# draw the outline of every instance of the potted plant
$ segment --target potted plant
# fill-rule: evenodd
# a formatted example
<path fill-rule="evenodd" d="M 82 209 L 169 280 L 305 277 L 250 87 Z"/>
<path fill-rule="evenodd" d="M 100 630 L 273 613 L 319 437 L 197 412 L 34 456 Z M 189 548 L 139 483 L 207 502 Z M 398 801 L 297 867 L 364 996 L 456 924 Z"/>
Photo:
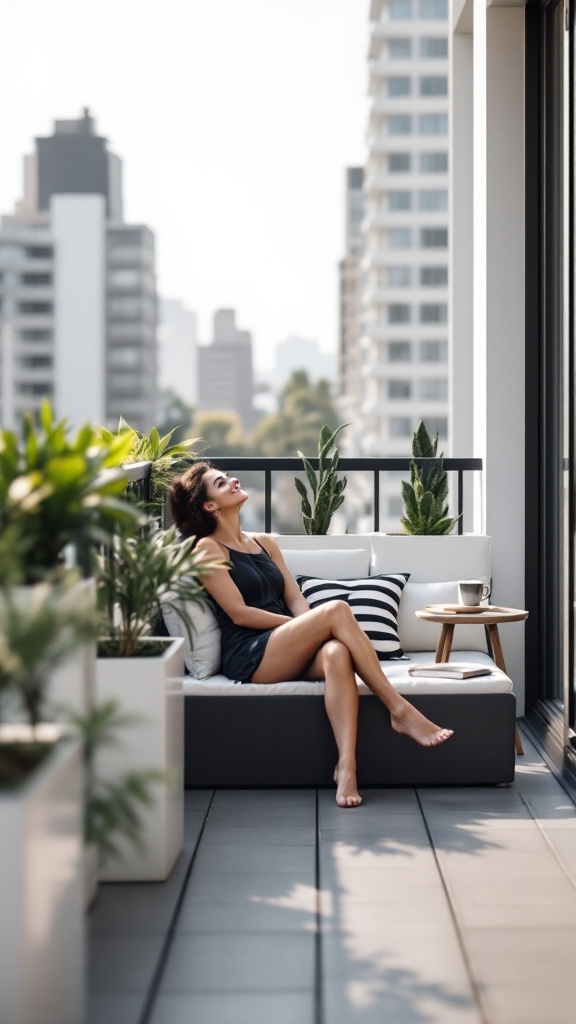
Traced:
<path fill-rule="evenodd" d="M 177 427 L 162 437 L 154 426 L 148 435 L 136 430 L 120 417 L 118 432 L 114 434 L 102 427 L 98 431 L 106 444 L 111 444 L 120 438 L 130 441 L 128 451 L 121 456 L 123 465 L 141 462 L 151 462 L 150 481 L 150 493 L 148 503 L 148 510 L 157 517 L 161 516 L 170 484 L 173 478 L 193 457 L 192 446 L 198 442 L 199 438 L 190 438 L 176 444 L 170 444 Z"/>
<path fill-rule="evenodd" d="M 20 434 L 0 429 L 0 537 L 5 538 L 0 568 L 0 580 L 11 584 L 16 599 L 22 604 L 33 599 L 33 586 L 50 585 L 67 574 L 71 565 L 78 565 L 74 590 L 58 591 L 71 607 L 92 607 L 95 601 L 95 585 L 90 576 L 94 568 L 97 545 L 109 540 L 117 524 L 137 521 L 141 513 L 124 499 L 125 475 L 118 464 L 128 452 L 130 444 L 128 437 L 113 438 L 105 444 L 88 423 L 71 437 L 65 421 L 55 421 L 49 402 L 45 401 L 41 406 L 37 425 L 31 413 L 24 415 Z M 93 687 L 94 645 L 90 642 L 71 651 L 69 658 L 51 673 L 52 701 L 73 706 L 80 713 L 88 712 Z"/>
<path fill-rule="evenodd" d="M 405 535 L 445 535 L 451 532 L 459 517 L 449 517 L 447 504 L 448 486 L 447 474 L 443 464 L 443 453 L 437 456 L 438 433 L 433 442 L 421 420 L 412 440 L 411 481 L 402 481 L 402 495 L 404 506 L 404 515 L 401 520 Z M 426 459 L 435 460 L 426 465 L 417 465 L 414 459 Z"/>
<path fill-rule="evenodd" d="M 116 700 L 131 719 L 130 725 L 119 729 L 117 747 L 96 756 L 98 778 L 107 783 L 128 772 L 140 771 L 144 764 L 168 781 L 154 783 L 154 804 L 143 811 L 143 848 L 137 851 L 122 839 L 101 869 L 104 880 L 162 880 L 168 876 L 182 845 L 183 811 L 183 640 L 154 636 L 154 627 L 160 617 L 162 603 L 167 601 L 188 628 L 192 626 L 185 605 L 204 602 L 204 591 L 196 576 L 222 564 L 193 549 L 193 539 L 178 541 L 174 527 L 166 532 L 159 531 L 151 520 L 134 537 L 120 532 L 100 569 L 98 581 L 98 597 L 103 616 L 102 638 L 99 642 L 96 679 L 96 700 L 98 704 Z"/>
<path fill-rule="evenodd" d="M 306 534 L 311 535 L 327 535 L 332 517 L 344 500 L 343 492 L 346 486 L 346 476 L 338 480 L 337 471 L 340 450 L 335 449 L 332 455 L 329 454 L 334 446 L 337 434 L 349 424 L 343 424 L 332 433 L 325 424 L 321 430 L 318 442 L 318 455 L 319 467 L 317 475 L 301 451 L 297 453 L 302 460 L 313 498 L 309 499 L 306 486 L 297 476 L 293 479 L 301 500 L 301 515 Z"/>
<path fill-rule="evenodd" d="M 36 588 L 32 602 L 24 608 L 7 589 L 0 594 L 0 713 L 16 695 L 24 712 L 25 721 L 0 725 L 0 833 L 2 840 L 0 859 L 0 964 L 1 1020 L 6 1022 L 59 1024 L 83 1020 L 84 960 L 83 893 L 84 866 L 82 837 L 83 803 L 83 772 L 81 743 L 67 735 L 64 725 L 46 723 L 47 678 L 78 644 L 93 636 L 96 626 L 94 611 L 63 607 L 61 585 L 56 588 Z"/>

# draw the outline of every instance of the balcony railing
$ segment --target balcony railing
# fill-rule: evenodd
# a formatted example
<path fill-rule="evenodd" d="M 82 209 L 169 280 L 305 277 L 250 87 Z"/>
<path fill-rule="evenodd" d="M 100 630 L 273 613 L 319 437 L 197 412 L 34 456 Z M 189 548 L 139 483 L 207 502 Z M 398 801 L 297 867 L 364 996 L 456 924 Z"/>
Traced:
<path fill-rule="evenodd" d="M 231 472 L 261 472 L 264 477 L 264 532 L 272 532 L 272 477 L 274 473 L 283 472 L 301 473 L 303 469 L 301 458 L 273 457 L 209 457 L 210 464 L 216 468 Z M 415 461 L 421 468 L 437 460 L 427 459 L 370 457 L 340 458 L 338 468 L 344 475 L 354 472 L 371 472 L 373 476 L 373 528 L 376 533 L 380 528 L 380 474 L 386 472 L 409 472 L 411 462 Z M 444 458 L 444 470 L 457 473 L 457 497 L 458 533 L 463 534 L 462 520 L 464 497 L 464 473 L 483 471 L 482 458 Z M 136 489 L 140 498 L 149 500 L 149 481 L 151 462 L 142 462 L 125 467 L 129 475 L 130 487 Z M 318 470 L 318 458 L 311 457 L 308 461 L 314 469 Z"/>

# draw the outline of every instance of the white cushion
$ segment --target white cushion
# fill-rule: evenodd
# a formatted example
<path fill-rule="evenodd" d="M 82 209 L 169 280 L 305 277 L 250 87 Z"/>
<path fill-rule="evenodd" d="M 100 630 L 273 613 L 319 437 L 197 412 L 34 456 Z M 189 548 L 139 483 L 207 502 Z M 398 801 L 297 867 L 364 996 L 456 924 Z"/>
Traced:
<path fill-rule="evenodd" d="M 487 655 L 476 651 L 466 651 L 461 659 L 483 665 L 491 669 L 490 674 L 463 680 L 435 680 L 409 676 L 408 667 L 431 660 L 430 652 L 411 654 L 410 661 L 388 661 L 381 667 L 397 692 L 406 695 L 456 694 L 511 693 L 513 689 L 511 679 L 498 669 Z M 293 681 L 267 685 L 235 682 L 222 675 L 216 675 L 204 681 L 199 681 L 190 677 L 184 679 L 184 693 L 189 696 L 267 697 L 300 695 L 307 696 L 321 696 L 324 692 L 324 682 Z M 368 696 L 371 691 L 357 678 L 360 697 Z"/>
<path fill-rule="evenodd" d="M 319 546 L 315 549 L 283 549 L 282 554 L 288 568 L 293 576 L 303 575 L 320 576 L 324 578 L 332 578 L 347 579 L 368 576 L 370 571 L 370 550 L 366 547 L 343 549 L 323 549 Z"/>
<path fill-rule="evenodd" d="M 406 584 L 407 574 L 371 576 L 358 579 L 322 579 L 306 576 L 298 576 L 297 581 L 303 594 L 312 608 L 318 607 L 328 601 L 337 599 L 347 601 L 357 621 L 369 638 L 380 660 L 385 661 L 404 657 L 404 652 L 400 645 L 397 629 L 397 616 L 402 591 Z"/>
<path fill-rule="evenodd" d="M 191 675 L 197 679 L 206 679 L 219 672 L 221 661 L 221 631 L 214 612 L 208 603 L 203 607 L 194 602 L 186 602 L 186 608 L 193 626 L 192 643 L 184 624 L 176 612 L 165 603 L 172 599 L 168 593 L 162 601 L 162 612 L 164 621 L 169 634 L 174 637 L 182 637 L 184 641 L 183 655 L 186 668 Z"/>
<path fill-rule="evenodd" d="M 473 534 L 441 536 L 400 536 L 381 534 L 372 534 L 372 552 L 371 573 L 409 572 L 411 583 L 429 583 L 443 581 L 474 579 L 491 576 L 491 537 Z"/>
<path fill-rule="evenodd" d="M 433 604 L 452 604 L 458 602 L 458 581 L 454 580 L 440 583 L 414 583 L 411 577 L 402 593 L 398 618 L 398 631 L 401 644 L 405 651 L 435 651 L 442 627 L 438 624 L 424 621 L 417 618 L 415 612 Z M 455 615 L 456 625 L 454 629 L 452 651 L 470 650 L 487 651 L 485 631 L 481 625 L 458 625 Z M 476 576 L 484 583 L 490 582 L 488 577 Z"/>

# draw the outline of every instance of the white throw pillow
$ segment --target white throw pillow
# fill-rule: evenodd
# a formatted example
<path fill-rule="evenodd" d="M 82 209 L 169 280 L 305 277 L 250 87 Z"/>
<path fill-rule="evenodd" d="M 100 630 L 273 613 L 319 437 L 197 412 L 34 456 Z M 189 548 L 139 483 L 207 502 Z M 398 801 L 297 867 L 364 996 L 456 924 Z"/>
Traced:
<path fill-rule="evenodd" d="M 410 574 L 401 574 L 371 576 L 361 579 L 333 580 L 304 576 L 298 576 L 297 583 L 312 609 L 332 599 L 345 600 L 349 605 L 356 619 L 371 641 L 380 661 L 394 660 L 406 657 L 398 637 L 397 618 L 401 595 Z"/>
<path fill-rule="evenodd" d="M 293 576 L 304 575 L 312 575 L 325 578 L 342 579 L 350 579 L 368 576 L 370 571 L 370 551 L 366 548 L 335 549 L 327 548 L 312 549 L 282 549 L 282 555 L 289 570 Z"/>
<path fill-rule="evenodd" d="M 410 580 L 403 591 L 398 618 L 398 629 L 400 642 L 406 651 L 435 651 L 441 630 L 441 624 L 427 622 L 416 618 L 415 611 L 424 609 L 430 605 L 453 604 L 458 602 L 458 581 L 431 583 L 414 583 Z M 481 625 L 457 625 L 454 630 L 452 650 L 468 650 L 487 651 L 485 632 Z M 484 583 L 490 583 L 489 577 L 474 576 Z"/>
<path fill-rule="evenodd" d="M 221 663 L 221 631 L 214 612 L 208 603 L 203 607 L 194 602 L 186 602 L 186 608 L 193 626 L 192 643 L 184 624 L 174 609 L 168 606 L 167 601 L 171 600 L 170 595 L 166 595 L 162 601 L 162 612 L 164 621 L 169 634 L 174 637 L 182 637 L 184 641 L 184 663 L 189 673 L 195 678 L 203 680 L 219 672 Z"/>

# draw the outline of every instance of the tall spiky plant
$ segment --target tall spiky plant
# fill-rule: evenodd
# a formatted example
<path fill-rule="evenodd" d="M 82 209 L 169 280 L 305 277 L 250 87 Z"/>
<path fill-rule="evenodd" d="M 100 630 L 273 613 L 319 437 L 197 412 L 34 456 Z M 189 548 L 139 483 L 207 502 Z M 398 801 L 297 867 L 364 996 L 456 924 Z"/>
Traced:
<path fill-rule="evenodd" d="M 306 458 L 300 450 L 297 455 L 302 459 L 307 478 L 311 488 L 313 499 L 313 506 L 310 502 L 306 486 L 298 477 L 294 478 L 296 488 L 301 497 L 301 512 L 306 534 L 323 535 L 327 533 L 333 515 L 342 504 L 344 500 L 343 492 L 347 484 L 346 476 L 338 480 L 337 473 L 339 450 L 335 449 L 333 454 L 329 456 L 339 432 L 350 424 L 340 425 L 332 434 L 326 424 L 321 428 L 318 444 L 318 453 L 319 467 L 317 475 Z"/>
<path fill-rule="evenodd" d="M 420 467 L 412 460 L 410 468 L 411 482 L 402 481 L 402 495 L 404 506 L 404 515 L 401 520 L 405 533 L 412 535 L 443 535 L 451 532 L 459 517 L 451 518 L 448 514 L 448 506 L 446 502 L 448 491 L 448 478 L 443 463 L 443 453 L 437 456 L 438 435 L 432 440 L 422 420 L 413 436 L 412 449 L 413 459 L 433 459 L 429 464 Z"/>

